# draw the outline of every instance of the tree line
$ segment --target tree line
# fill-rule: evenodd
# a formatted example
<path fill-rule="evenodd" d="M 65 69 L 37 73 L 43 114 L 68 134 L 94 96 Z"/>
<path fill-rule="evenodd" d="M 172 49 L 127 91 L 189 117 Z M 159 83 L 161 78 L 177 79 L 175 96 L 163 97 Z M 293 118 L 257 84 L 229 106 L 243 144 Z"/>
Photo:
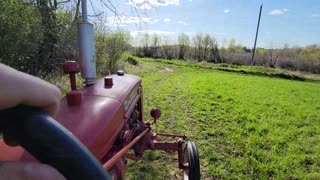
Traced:
<path fill-rule="evenodd" d="M 59 1 L 55 0 L 0 0 L 0 62 L 30 74 L 46 78 L 61 72 L 61 65 L 66 60 L 78 60 L 77 23 L 81 21 L 80 0 Z M 104 75 L 109 72 L 113 72 L 118 69 L 120 56 L 126 51 L 140 57 L 148 57 L 155 58 L 189 60 L 199 62 L 226 63 L 242 65 L 250 65 L 252 50 L 238 43 L 233 38 L 228 41 L 219 42 L 212 36 L 208 34 L 201 34 L 189 35 L 185 33 L 181 33 L 175 40 L 171 40 L 168 36 L 162 36 L 155 34 L 150 34 L 146 33 L 140 36 L 138 45 L 130 45 L 132 38 L 128 32 L 122 31 L 112 31 L 106 27 L 103 20 L 97 20 L 95 23 L 95 38 L 96 60 L 99 74 Z M 316 73 L 320 74 L 320 45 L 312 45 L 305 47 L 291 47 L 285 45 L 280 48 L 257 48 L 255 63 L 257 65 Z"/>
<path fill-rule="evenodd" d="M 146 57 L 166 59 L 171 59 L 190 60 L 199 62 L 203 61 L 215 63 L 226 63 L 240 65 L 251 65 L 252 49 L 251 49 L 236 42 L 234 38 L 230 39 L 229 41 L 225 40 L 219 45 L 216 39 L 212 36 L 208 34 L 202 34 L 188 35 L 184 33 L 179 34 L 175 40 L 170 40 L 168 36 L 160 36 L 157 34 L 151 34 L 145 33 L 138 37 L 140 44 L 134 48 L 133 54 L 140 57 Z M 311 45 L 304 47 L 291 47 L 287 44 L 285 44 L 280 48 L 257 48 L 256 53 L 255 62 L 254 60 L 255 65 L 267 66 L 269 67 L 287 69 L 295 71 L 305 71 L 313 73 L 320 73 L 320 45 Z"/>

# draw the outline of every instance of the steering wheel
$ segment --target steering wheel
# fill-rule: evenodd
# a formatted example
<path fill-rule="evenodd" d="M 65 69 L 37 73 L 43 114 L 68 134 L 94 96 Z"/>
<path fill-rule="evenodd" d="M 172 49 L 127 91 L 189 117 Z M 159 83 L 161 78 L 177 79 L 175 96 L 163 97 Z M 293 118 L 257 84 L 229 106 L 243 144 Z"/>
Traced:
<path fill-rule="evenodd" d="M 41 162 L 52 166 L 65 176 L 67 179 L 72 180 L 80 179 L 109 180 L 111 178 L 98 161 L 82 143 L 69 131 L 49 116 L 42 112 L 37 108 L 20 105 L 16 107 L 0 111 L 0 131 L 16 141 L 20 145 Z"/>

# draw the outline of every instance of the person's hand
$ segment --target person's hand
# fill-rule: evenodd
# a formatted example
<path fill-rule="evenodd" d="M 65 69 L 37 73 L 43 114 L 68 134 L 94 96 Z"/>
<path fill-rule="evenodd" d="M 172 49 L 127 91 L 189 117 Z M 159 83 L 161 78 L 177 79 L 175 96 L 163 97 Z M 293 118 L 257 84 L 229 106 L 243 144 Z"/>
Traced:
<path fill-rule="evenodd" d="M 33 76 L 26 74 L 4 65 L 0 63 L 0 82 L 1 86 L 0 91 L 0 110 L 7 109 L 22 104 L 41 108 L 45 112 L 53 118 L 58 108 L 60 97 L 60 90 L 55 86 L 45 81 Z M 8 145 L 13 146 L 18 145 L 9 137 L 4 134 L 4 140 Z"/>
<path fill-rule="evenodd" d="M 57 87 L 38 78 L 18 71 L 0 63 L 0 110 L 11 108 L 21 104 L 26 105 L 37 107 L 41 109 L 50 116 L 54 117 L 57 111 L 59 106 L 60 96 L 60 91 Z M 45 179 L 50 180 L 59 180 L 65 179 L 58 171 L 48 165 L 37 163 L 16 162 L 0 161 L 0 175 L 1 179 L 8 179 L 39 180 Z M 3 137 L 6 144 L 13 146 L 17 145 L 14 140 L 10 139 L 8 136 L 4 135 Z"/>
<path fill-rule="evenodd" d="M 2 64 L 0 64 L 0 85 L 1 83 L 0 92 L 0 110 L 6 109 L 12 107 L 14 107 L 20 104 L 38 107 L 40 108 L 49 115 L 54 117 L 54 116 L 57 111 L 60 99 L 60 90 L 55 86 L 45 81 L 38 78 L 18 71 Z"/>

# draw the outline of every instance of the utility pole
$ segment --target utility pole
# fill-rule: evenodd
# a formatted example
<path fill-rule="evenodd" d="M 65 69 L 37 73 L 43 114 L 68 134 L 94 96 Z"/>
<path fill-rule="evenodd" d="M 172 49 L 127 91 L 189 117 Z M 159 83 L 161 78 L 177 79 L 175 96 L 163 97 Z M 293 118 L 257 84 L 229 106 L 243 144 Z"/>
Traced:
<path fill-rule="evenodd" d="M 258 36 L 260 23 L 261 15 L 263 4 L 260 6 L 260 9 L 258 21 L 256 33 L 255 39 L 253 52 L 251 62 L 251 66 L 255 65 L 254 64 L 255 50 L 256 52 L 256 45 Z"/>

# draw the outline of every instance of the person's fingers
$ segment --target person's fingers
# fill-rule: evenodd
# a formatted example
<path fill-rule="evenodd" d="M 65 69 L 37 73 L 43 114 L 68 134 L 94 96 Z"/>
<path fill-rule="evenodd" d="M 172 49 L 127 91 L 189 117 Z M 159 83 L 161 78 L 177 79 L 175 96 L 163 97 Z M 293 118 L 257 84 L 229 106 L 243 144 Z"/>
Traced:
<path fill-rule="evenodd" d="M 46 106 L 41 107 L 43 111 L 49 115 L 50 116 L 54 118 L 56 113 L 57 113 L 59 107 L 60 101 L 61 100 L 57 100 L 56 102 L 49 104 Z"/>
<path fill-rule="evenodd" d="M 50 166 L 44 164 L 36 163 L 32 163 L 12 162 L 2 162 L 0 166 L 0 176 L 2 180 L 44 180 L 42 179 L 51 180 L 65 180 L 65 178 L 55 169 Z"/>
<path fill-rule="evenodd" d="M 47 113 L 52 116 L 56 113 L 58 106 L 60 98 L 60 90 L 55 86 L 39 78 L 30 75 L 25 73 L 23 73 L 11 68 L 0 63 L 0 82 L 1 86 L 0 91 L 0 110 L 9 108 L 14 107 L 21 104 L 26 105 L 38 107 Z"/>
<path fill-rule="evenodd" d="M 26 96 L 22 102 L 21 103 L 25 105 L 28 105 L 37 107 L 41 108 L 44 112 L 53 117 L 55 117 L 54 116 L 58 109 L 61 96 L 60 90 L 55 86 L 44 81 L 37 87 L 32 88 L 32 92 L 29 92 L 29 96 Z"/>

